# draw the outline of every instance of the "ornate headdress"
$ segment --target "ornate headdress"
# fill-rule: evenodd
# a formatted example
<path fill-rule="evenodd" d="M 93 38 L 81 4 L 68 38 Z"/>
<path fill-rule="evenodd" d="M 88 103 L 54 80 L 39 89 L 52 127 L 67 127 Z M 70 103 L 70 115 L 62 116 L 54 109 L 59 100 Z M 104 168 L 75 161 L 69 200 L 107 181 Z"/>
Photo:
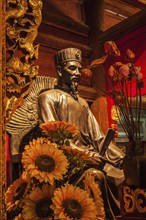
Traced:
<path fill-rule="evenodd" d="M 67 48 L 62 50 L 61 50 L 56 53 L 54 57 L 55 64 L 56 66 L 64 62 L 72 61 L 76 61 L 80 62 L 82 61 L 81 56 L 81 51 L 79 49 L 75 48 Z"/>

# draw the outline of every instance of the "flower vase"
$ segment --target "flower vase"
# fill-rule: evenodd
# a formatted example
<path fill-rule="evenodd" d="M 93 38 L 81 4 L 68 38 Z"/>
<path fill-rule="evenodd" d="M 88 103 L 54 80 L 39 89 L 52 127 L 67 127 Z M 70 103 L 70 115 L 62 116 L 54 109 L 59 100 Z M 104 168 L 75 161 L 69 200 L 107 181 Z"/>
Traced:
<path fill-rule="evenodd" d="M 137 141 L 139 142 L 129 143 L 126 149 L 126 155 L 123 162 L 123 170 L 125 177 L 125 185 L 133 188 L 137 188 L 146 189 L 145 172 L 146 174 L 146 142 L 144 141 Z"/>

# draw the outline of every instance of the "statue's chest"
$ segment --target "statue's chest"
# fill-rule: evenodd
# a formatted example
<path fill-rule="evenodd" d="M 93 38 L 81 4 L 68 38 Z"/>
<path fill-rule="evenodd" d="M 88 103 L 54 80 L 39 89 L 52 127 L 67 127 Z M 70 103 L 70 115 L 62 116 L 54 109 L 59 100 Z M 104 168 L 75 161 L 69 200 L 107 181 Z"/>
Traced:
<path fill-rule="evenodd" d="M 66 118 L 66 116 L 69 120 L 69 118 L 73 118 L 77 120 L 77 119 L 80 120 L 84 118 L 85 119 L 87 117 L 88 113 L 88 107 L 84 101 L 80 98 L 77 100 L 76 100 L 73 98 L 69 96 L 67 96 L 63 97 L 60 101 L 60 110 L 59 110 L 62 116 Z"/>

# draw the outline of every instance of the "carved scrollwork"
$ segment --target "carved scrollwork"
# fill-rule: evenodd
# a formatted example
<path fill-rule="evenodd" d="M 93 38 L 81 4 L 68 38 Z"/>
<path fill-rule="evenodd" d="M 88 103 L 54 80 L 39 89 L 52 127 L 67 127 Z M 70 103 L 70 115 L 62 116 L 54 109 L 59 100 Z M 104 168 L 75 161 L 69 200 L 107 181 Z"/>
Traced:
<path fill-rule="evenodd" d="M 41 12 L 42 6 L 42 0 L 7 0 L 6 17 L 6 24 L 7 46 L 7 51 L 6 70 L 7 92 L 7 120 L 11 119 L 11 116 L 20 105 L 22 105 L 24 99 L 30 91 L 32 83 L 38 73 L 38 65 L 34 65 L 34 61 L 38 58 L 38 51 L 39 45 L 34 45 L 34 41 L 36 37 L 38 32 L 38 28 L 41 22 L 42 18 Z"/>
<path fill-rule="evenodd" d="M 123 194 L 124 208 L 127 213 L 132 213 L 136 212 L 141 213 L 146 215 L 146 190 L 137 188 L 137 189 L 134 190 L 130 188 L 127 186 L 126 185 L 123 189 Z"/>

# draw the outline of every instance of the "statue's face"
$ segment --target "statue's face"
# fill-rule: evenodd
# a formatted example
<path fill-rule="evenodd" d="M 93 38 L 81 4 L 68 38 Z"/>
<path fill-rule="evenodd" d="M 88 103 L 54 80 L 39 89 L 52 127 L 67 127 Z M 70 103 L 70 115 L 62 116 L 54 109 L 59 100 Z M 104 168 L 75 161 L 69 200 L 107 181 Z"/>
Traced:
<path fill-rule="evenodd" d="M 65 81 L 63 82 L 69 85 L 73 84 L 77 85 L 79 82 L 81 75 L 81 71 L 82 67 L 80 63 L 77 61 L 70 61 L 68 62 L 63 64 L 61 71 L 62 76 L 62 80 Z"/>

